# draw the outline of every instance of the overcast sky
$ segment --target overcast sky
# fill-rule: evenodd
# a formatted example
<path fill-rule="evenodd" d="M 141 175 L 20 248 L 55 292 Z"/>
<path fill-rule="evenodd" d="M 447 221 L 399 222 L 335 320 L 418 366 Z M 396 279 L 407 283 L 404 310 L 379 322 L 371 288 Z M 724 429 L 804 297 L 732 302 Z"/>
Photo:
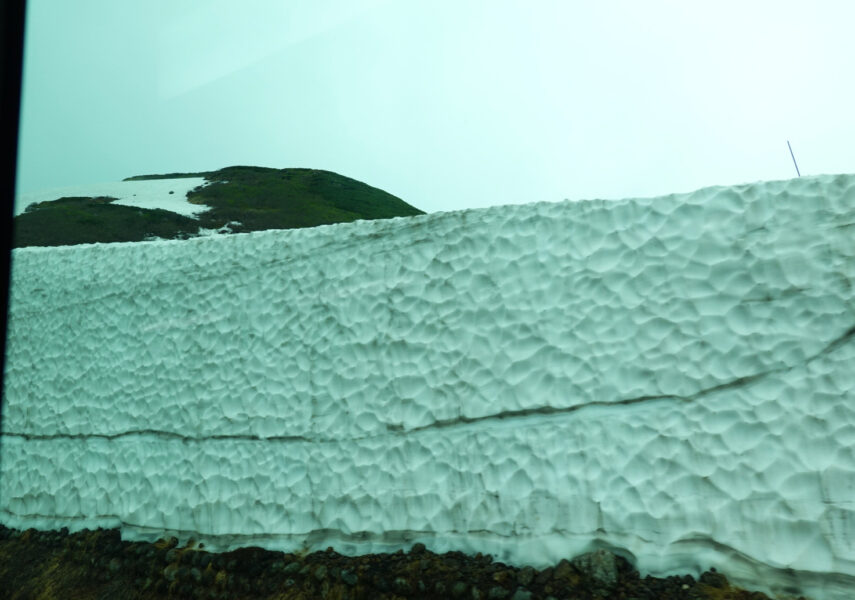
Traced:
<path fill-rule="evenodd" d="M 233 165 L 324 168 L 379 187 L 428 212 L 522 202 L 659 195 L 712 185 L 789 178 L 796 174 L 785 141 L 791 142 L 803 174 L 855 172 L 854 2 L 850 0 L 482 0 L 28 0 L 18 192 L 117 180 L 136 174 L 207 170 Z"/>

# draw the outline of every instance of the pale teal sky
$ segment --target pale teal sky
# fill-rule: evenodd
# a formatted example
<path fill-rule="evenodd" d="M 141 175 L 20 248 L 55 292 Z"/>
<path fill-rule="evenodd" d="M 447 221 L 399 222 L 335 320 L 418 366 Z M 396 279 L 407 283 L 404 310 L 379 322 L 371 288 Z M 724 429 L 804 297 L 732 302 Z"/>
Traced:
<path fill-rule="evenodd" d="M 28 0 L 18 191 L 113 181 L 135 174 L 206 170 L 237 164 L 328 169 L 379 187 L 427 211 L 571 198 L 615 198 L 687 191 L 708 185 L 791 178 L 795 173 L 785 142 L 790 139 L 803 174 L 855 172 L 855 86 L 850 75 L 855 52 L 855 1 L 697 0 L 79 0 Z"/>

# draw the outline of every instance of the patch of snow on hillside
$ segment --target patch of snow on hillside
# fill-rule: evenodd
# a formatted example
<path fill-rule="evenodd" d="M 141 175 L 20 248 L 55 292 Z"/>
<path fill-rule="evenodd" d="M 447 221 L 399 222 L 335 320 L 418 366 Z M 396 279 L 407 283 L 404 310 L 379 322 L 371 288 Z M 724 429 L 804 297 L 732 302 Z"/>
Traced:
<path fill-rule="evenodd" d="M 115 204 L 126 206 L 153 209 L 162 209 L 191 217 L 195 217 L 208 210 L 208 206 L 192 204 L 187 200 L 187 193 L 196 187 L 207 183 L 203 177 L 189 178 L 161 179 L 156 180 L 112 182 L 57 188 L 18 195 L 15 204 L 15 215 L 22 214 L 28 206 L 34 203 L 56 200 L 63 197 L 91 197 L 106 196 L 118 198 Z"/>

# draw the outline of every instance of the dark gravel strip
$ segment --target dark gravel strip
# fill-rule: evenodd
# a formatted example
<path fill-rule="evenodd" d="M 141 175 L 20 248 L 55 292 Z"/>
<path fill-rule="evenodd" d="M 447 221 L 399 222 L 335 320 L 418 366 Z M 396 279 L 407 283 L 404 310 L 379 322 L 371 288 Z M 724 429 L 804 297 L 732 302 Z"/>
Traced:
<path fill-rule="evenodd" d="M 145 599 L 178 598 L 224 600 L 245 598 L 359 600 L 425 599 L 448 600 L 769 600 L 765 594 L 747 591 L 730 586 L 726 577 L 712 569 L 695 580 L 691 575 L 664 578 L 642 577 L 627 560 L 605 551 L 589 553 L 540 570 L 494 562 L 488 554 L 471 556 L 458 552 L 436 554 L 417 543 L 407 552 L 350 556 L 339 555 L 333 549 L 302 555 L 247 547 L 224 553 L 210 553 L 200 546 L 178 547 L 175 537 L 152 543 L 122 541 L 118 530 L 84 530 L 70 535 L 66 529 L 59 531 L 13 530 L 0 525 L 0 599 L 95 599 L 108 598 Z"/>

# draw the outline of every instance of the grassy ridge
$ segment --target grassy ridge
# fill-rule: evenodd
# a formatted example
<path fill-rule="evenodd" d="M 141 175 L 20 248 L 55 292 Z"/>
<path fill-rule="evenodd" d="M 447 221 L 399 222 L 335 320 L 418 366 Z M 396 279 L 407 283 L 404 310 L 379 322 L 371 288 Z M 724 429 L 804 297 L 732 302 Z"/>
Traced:
<path fill-rule="evenodd" d="M 154 174 L 134 176 L 123 179 L 123 181 L 142 181 L 166 179 L 195 178 L 198 177 L 207 177 L 217 172 L 215 171 L 206 171 L 208 172 L 186 173 Z"/>
<path fill-rule="evenodd" d="M 164 210 L 131 207 L 114 204 L 115 198 L 66 198 L 32 205 L 14 219 L 14 247 L 70 245 L 99 242 L 136 242 L 155 236 L 166 239 L 182 239 L 197 235 L 199 228 L 218 229 L 230 223 L 234 233 L 265 230 L 298 228 L 365 219 L 377 219 L 424 214 L 399 198 L 355 180 L 328 171 L 309 169 L 280 169 L 238 166 L 209 172 L 135 176 L 124 181 L 200 177 L 205 177 L 207 182 L 188 193 L 188 202 L 211 207 L 197 219 Z"/>
<path fill-rule="evenodd" d="M 199 216 L 203 227 L 218 228 L 229 222 L 237 221 L 243 224 L 234 231 L 251 231 L 308 227 L 324 224 L 353 221 L 359 219 L 375 219 L 424 214 L 395 196 L 352 179 L 327 171 L 297 168 L 280 170 L 260 167 L 229 167 L 206 175 L 209 184 L 192 190 L 188 195 L 189 202 L 210 206 L 211 210 Z"/>
<path fill-rule="evenodd" d="M 145 209 L 111 204 L 117 199 L 109 197 L 66 197 L 55 201 L 39 203 L 28 207 L 26 212 L 14 218 L 14 232 L 13 247 L 73 245 L 100 242 L 142 241 L 153 236 L 169 239 L 181 239 L 197 234 L 199 226 L 196 220 L 176 213 L 159 209 Z"/>

